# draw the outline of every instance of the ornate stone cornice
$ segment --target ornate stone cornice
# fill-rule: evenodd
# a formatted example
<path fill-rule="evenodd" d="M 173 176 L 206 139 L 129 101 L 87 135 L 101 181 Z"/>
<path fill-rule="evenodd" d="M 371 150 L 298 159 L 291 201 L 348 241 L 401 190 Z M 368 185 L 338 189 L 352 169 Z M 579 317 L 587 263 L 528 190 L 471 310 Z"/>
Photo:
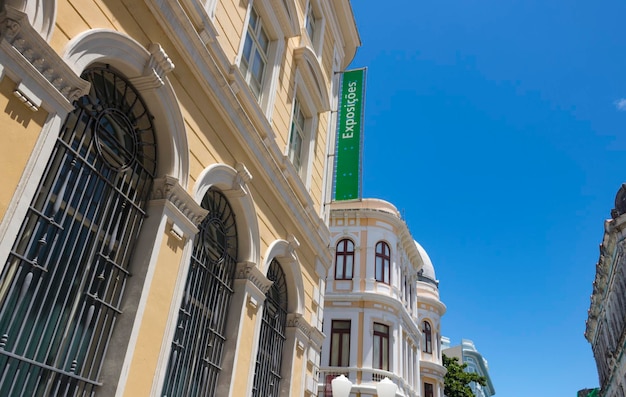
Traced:
<path fill-rule="evenodd" d="M 320 348 L 322 344 L 324 339 L 324 334 L 315 327 L 310 324 L 305 320 L 301 314 L 295 313 L 291 313 L 287 315 L 287 327 L 291 327 L 296 328 L 304 334 L 308 339 L 312 341 L 315 347 Z"/>
<path fill-rule="evenodd" d="M 209 212 L 204 209 L 197 203 L 193 199 L 178 182 L 176 178 L 169 176 L 163 178 L 155 179 L 151 199 L 156 200 L 164 199 L 170 202 L 195 225 L 199 225 Z"/>
<path fill-rule="evenodd" d="M 0 44 L 4 47 L 16 52 L 23 57 L 17 62 L 27 62 L 64 97 L 71 104 L 75 100 L 88 93 L 90 84 L 78 76 L 49 45 L 45 40 L 31 25 L 26 14 L 7 5 L 0 15 Z M 18 92 L 29 102 L 34 102 L 28 96 L 28 92 Z"/>
<path fill-rule="evenodd" d="M 264 294 L 266 294 L 273 283 L 273 282 L 266 277 L 253 262 L 241 262 L 237 264 L 234 279 L 244 279 L 250 281 L 254 285 Z"/>

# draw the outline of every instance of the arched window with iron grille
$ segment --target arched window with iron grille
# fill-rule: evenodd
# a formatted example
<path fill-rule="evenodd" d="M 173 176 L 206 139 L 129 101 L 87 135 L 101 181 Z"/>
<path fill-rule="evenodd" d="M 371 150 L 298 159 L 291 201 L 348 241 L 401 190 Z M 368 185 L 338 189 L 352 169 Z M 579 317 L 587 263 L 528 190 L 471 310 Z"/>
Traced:
<path fill-rule="evenodd" d="M 145 216 L 145 208 L 156 170 L 156 146 L 152 117 L 138 92 L 123 76 L 111 68 L 97 66 L 85 70 L 81 77 L 91 83 L 90 93 L 76 101 L 75 110 L 68 115 L 56 141 L 53 150 L 0 277 L 0 396 L 92 396 L 99 384 L 98 379 L 116 319 L 122 313 L 121 306 L 134 245 Z"/>
<path fill-rule="evenodd" d="M 194 247 L 178 319 L 162 393 L 163 396 L 200 397 L 215 396 L 218 376 L 220 372 L 224 341 L 226 340 L 225 329 L 229 305 L 233 291 L 233 280 L 237 259 L 238 240 L 234 213 L 226 197 L 218 190 L 211 188 L 204 196 L 201 206 L 210 212 L 199 226 L 200 230 L 195 239 Z"/>
<path fill-rule="evenodd" d="M 278 261 L 274 259 L 270 264 L 266 278 L 274 282 L 266 294 L 263 311 L 262 323 L 260 332 L 258 353 L 257 353 L 253 392 L 253 397 L 278 397 L 280 390 L 282 353 L 285 337 L 287 310 L 287 288 L 285 275 Z"/>

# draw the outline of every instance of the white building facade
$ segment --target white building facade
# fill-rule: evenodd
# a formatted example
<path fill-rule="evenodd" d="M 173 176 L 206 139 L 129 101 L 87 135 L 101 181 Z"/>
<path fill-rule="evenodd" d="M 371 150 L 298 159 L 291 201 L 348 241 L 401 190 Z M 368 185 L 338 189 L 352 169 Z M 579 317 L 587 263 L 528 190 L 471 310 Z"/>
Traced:
<path fill-rule="evenodd" d="M 439 339 L 441 317 L 446 311 L 445 305 L 439 300 L 438 287 L 431 261 L 422 247 L 415 242 L 396 208 L 388 202 L 374 199 L 366 199 L 359 201 L 335 202 L 330 205 L 331 246 L 334 262 L 327 277 L 323 316 L 324 320 L 323 331 L 326 336 L 322 349 L 320 368 L 320 393 L 330 395 L 330 380 L 342 373 L 353 382 L 352 395 L 376 396 L 376 383 L 386 376 L 398 385 L 397 396 L 411 396 L 442 397 L 445 369 L 442 363 Z"/>
<path fill-rule="evenodd" d="M 476 397 L 490 397 L 495 395 L 495 390 L 489 374 L 488 362 L 476 348 L 472 340 L 462 339 L 461 344 L 449 348 L 449 340 L 444 337 L 444 346 L 443 353 L 449 357 L 455 357 L 459 359 L 459 363 L 467 365 L 465 372 L 476 373 L 486 378 L 486 384 L 485 386 L 472 382 L 470 386 L 473 392 Z"/>
<path fill-rule="evenodd" d="M 615 207 L 611 212 L 612 219 L 606 220 L 604 224 L 604 234 L 600 249 L 600 255 L 596 268 L 596 272 L 586 326 L 585 337 L 591 345 L 598 371 L 601 397 L 620 397 L 626 395 L 626 358 L 624 354 L 626 343 L 626 277 L 625 273 L 626 261 L 626 234 L 624 230 L 626 223 L 626 185 L 623 184 L 616 195 Z"/>

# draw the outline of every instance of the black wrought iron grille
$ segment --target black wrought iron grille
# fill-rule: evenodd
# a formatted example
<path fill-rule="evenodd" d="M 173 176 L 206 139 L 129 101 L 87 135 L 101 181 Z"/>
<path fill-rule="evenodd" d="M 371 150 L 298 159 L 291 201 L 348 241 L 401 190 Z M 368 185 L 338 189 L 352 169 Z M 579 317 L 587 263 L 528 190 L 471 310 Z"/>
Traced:
<path fill-rule="evenodd" d="M 67 116 L 36 192 L 0 277 L 0 396 L 92 396 L 99 384 L 98 377 L 117 316 L 121 313 L 120 304 L 129 270 L 128 265 L 145 214 L 144 209 L 156 169 L 155 138 L 151 116 L 137 91 L 121 75 L 106 67 L 95 67 L 85 71 L 82 77 L 91 83 L 90 93 L 77 101 L 75 110 Z"/>
<path fill-rule="evenodd" d="M 162 396 L 196 397 L 215 396 L 218 376 L 221 369 L 221 361 L 224 343 L 226 339 L 225 328 L 230 300 L 233 292 L 232 287 L 237 258 L 237 232 L 234 213 L 226 197 L 219 191 L 211 188 L 204 197 L 201 205 L 210 212 L 200 225 L 200 230 L 194 241 L 194 247 L 182 302 L 178 316 L 177 325 L 163 388 Z"/>
<path fill-rule="evenodd" d="M 268 269 L 267 278 L 274 282 L 266 295 L 264 306 L 255 371 L 253 390 L 253 397 L 278 397 L 280 390 L 282 353 L 285 337 L 287 310 L 287 288 L 285 275 L 278 261 L 272 260 Z"/>

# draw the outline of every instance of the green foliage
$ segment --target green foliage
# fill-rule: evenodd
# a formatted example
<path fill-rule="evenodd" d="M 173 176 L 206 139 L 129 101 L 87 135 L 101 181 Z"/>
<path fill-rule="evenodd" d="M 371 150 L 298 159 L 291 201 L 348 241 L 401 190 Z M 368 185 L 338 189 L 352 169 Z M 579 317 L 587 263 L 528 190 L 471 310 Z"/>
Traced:
<path fill-rule="evenodd" d="M 487 379 L 483 376 L 476 373 L 470 373 L 464 371 L 468 364 L 460 364 L 457 357 L 447 357 L 444 353 L 443 358 L 443 365 L 447 368 L 447 372 L 444 378 L 444 384 L 445 388 L 444 393 L 446 397 L 475 397 L 469 385 L 471 382 L 475 382 L 485 387 Z"/>

